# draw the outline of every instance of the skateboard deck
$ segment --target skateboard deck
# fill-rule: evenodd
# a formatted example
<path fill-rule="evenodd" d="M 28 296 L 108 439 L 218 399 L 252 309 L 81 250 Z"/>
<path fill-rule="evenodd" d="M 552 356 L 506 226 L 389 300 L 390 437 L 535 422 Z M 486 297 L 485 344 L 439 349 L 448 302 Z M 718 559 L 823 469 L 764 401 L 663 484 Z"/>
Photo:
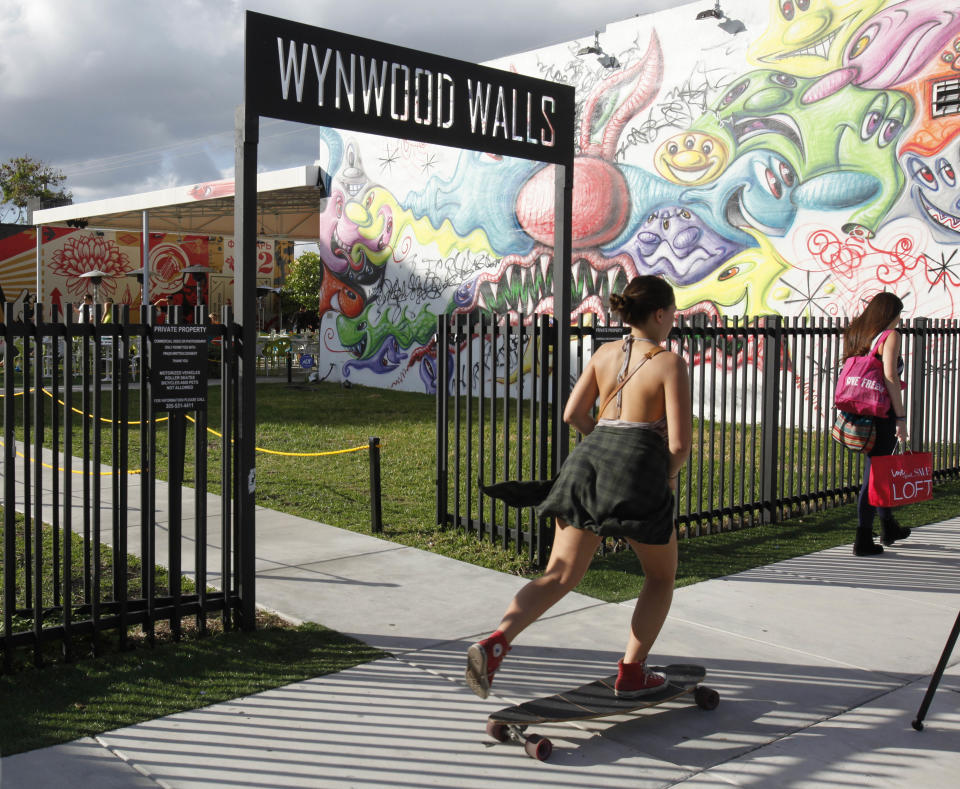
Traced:
<path fill-rule="evenodd" d="M 689 664 L 673 664 L 651 669 L 666 674 L 667 683 L 656 692 L 635 698 L 617 698 L 614 687 L 616 675 L 595 681 L 568 691 L 504 708 L 490 715 L 487 724 L 487 733 L 501 742 L 509 740 L 523 742 L 528 754 L 540 761 L 549 757 L 552 747 L 548 739 L 535 735 L 525 736 L 524 731 L 528 725 L 588 720 L 624 714 L 656 706 L 693 693 L 697 705 L 704 709 L 714 709 L 720 700 L 716 691 L 700 684 L 707 674 L 703 667 Z"/>

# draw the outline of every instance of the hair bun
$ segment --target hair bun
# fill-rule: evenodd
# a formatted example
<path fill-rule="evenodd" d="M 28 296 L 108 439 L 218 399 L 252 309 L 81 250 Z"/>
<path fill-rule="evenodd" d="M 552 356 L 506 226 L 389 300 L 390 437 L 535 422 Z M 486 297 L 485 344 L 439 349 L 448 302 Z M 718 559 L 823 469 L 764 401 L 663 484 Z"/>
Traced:
<path fill-rule="evenodd" d="M 611 294 L 609 297 L 609 304 L 611 309 L 616 310 L 620 310 L 625 306 L 626 302 L 624 298 L 619 294 Z"/>

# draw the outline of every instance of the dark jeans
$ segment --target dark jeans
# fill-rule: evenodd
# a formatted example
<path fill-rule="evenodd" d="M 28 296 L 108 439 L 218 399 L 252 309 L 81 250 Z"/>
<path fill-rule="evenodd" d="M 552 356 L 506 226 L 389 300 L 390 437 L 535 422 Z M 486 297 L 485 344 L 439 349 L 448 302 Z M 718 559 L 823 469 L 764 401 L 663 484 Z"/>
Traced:
<path fill-rule="evenodd" d="M 892 414 L 884 418 L 877 418 L 875 422 L 877 433 L 875 445 L 865 460 L 863 480 L 858 499 L 858 528 L 864 530 L 872 530 L 875 515 L 879 514 L 881 521 L 892 517 L 890 509 L 886 507 L 875 507 L 869 503 L 868 491 L 870 470 L 871 466 L 870 458 L 879 455 L 891 455 L 896 445 L 896 419 Z"/>

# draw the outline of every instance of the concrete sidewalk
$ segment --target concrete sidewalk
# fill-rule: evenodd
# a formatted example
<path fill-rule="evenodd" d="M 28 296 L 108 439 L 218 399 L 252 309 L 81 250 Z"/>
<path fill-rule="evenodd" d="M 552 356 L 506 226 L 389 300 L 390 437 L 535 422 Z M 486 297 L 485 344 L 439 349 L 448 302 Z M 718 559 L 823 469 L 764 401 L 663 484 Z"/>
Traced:
<path fill-rule="evenodd" d="M 952 658 L 921 733 L 910 727 L 960 605 L 960 518 L 924 527 L 880 557 L 856 559 L 846 546 L 677 590 L 670 616 L 652 655 L 656 662 L 702 662 L 722 701 L 711 713 L 684 702 L 621 718 L 535 728 L 555 742 L 550 762 L 534 763 L 517 746 L 495 744 L 484 734 L 485 716 L 504 705 L 558 691 L 615 671 L 633 604 L 607 604 L 574 592 L 520 637 L 496 678 L 491 699 L 481 701 L 463 685 L 464 653 L 470 642 L 491 630 L 522 579 L 281 513 L 258 509 L 258 603 L 296 619 L 315 621 L 387 650 L 393 656 L 337 674 L 0 760 L 2 789 L 72 786 L 110 787 L 579 786 L 955 786 L 960 767 L 960 652 Z M 217 566 L 216 544 L 210 544 L 211 568 Z M 184 568 L 191 567 L 189 545 L 184 551 Z"/>

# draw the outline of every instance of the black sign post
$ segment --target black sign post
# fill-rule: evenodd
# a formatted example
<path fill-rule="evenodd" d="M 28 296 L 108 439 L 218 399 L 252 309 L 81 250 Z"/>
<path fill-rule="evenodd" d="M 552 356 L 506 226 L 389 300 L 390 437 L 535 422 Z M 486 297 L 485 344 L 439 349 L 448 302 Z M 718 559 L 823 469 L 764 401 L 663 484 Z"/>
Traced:
<path fill-rule="evenodd" d="M 244 102 L 236 114 L 235 236 L 236 252 L 234 303 L 241 334 L 239 385 L 238 489 L 235 511 L 239 519 L 241 616 L 243 627 L 252 628 L 254 621 L 255 369 L 257 154 L 259 119 L 264 116 L 541 161 L 555 165 L 556 220 L 554 254 L 554 310 L 560 361 L 555 392 L 556 424 L 562 425 L 562 409 L 569 393 L 570 245 L 574 143 L 574 88 L 568 86 L 248 11 L 246 15 L 244 78 Z M 565 458 L 567 441 L 554 441 L 554 465 Z"/>
<path fill-rule="evenodd" d="M 152 412 L 168 411 L 168 424 L 169 459 L 168 468 L 169 558 L 170 592 L 175 612 L 171 621 L 175 636 L 179 637 L 181 588 L 182 489 L 184 474 L 186 443 L 186 416 L 189 411 L 206 410 L 208 382 L 207 327 L 202 325 L 176 324 L 155 325 L 150 328 L 150 393 Z"/>

